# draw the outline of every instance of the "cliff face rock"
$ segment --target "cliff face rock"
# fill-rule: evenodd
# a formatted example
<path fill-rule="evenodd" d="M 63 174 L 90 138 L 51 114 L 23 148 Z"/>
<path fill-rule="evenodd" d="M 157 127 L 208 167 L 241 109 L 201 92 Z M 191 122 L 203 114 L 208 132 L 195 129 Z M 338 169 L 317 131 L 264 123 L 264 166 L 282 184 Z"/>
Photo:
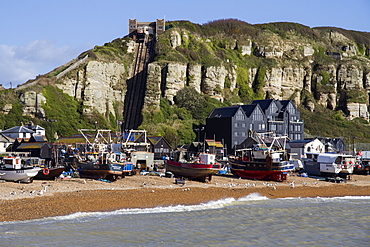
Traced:
<path fill-rule="evenodd" d="M 358 118 L 358 117 L 361 118 L 369 119 L 369 117 L 368 106 L 364 103 L 349 102 L 348 104 L 347 102 L 347 107 L 348 111 L 349 119 Z"/>
<path fill-rule="evenodd" d="M 202 92 L 220 101 L 223 101 L 222 90 L 224 89 L 225 85 L 225 79 L 227 75 L 227 72 L 224 66 L 214 67 L 216 66 L 212 66 L 207 68 L 204 70 L 204 77 L 202 89 Z"/>
<path fill-rule="evenodd" d="M 174 99 L 178 91 L 179 91 L 188 85 L 195 88 L 200 93 L 206 94 L 220 101 L 223 101 L 222 91 L 225 87 L 225 80 L 227 77 L 230 82 L 230 89 L 234 90 L 236 86 L 236 72 L 234 66 L 229 72 L 224 66 L 203 68 L 201 65 L 174 63 L 169 63 L 162 65 L 155 63 L 150 63 L 148 67 L 147 80 L 147 88 L 144 105 L 147 107 L 154 106 L 159 107 L 160 96 L 162 95 L 169 100 L 171 104 L 175 103 Z"/>
<path fill-rule="evenodd" d="M 186 84 L 186 79 L 187 65 L 185 64 L 172 63 L 168 64 L 166 68 L 166 72 L 164 75 L 166 79 L 165 80 L 165 86 L 164 95 L 173 105 L 174 103 L 174 98 L 177 92 L 183 88 Z"/>
<path fill-rule="evenodd" d="M 363 88 L 363 86 L 365 82 L 363 81 L 364 75 L 363 70 L 359 67 L 353 64 L 349 64 L 351 65 L 339 65 L 338 69 L 337 70 L 337 76 L 338 74 L 337 80 L 341 88 L 349 90 L 354 89 L 358 89 Z"/>
<path fill-rule="evenodd" d="M 95 61 L 89 61 L 87 65 L 77 71 L 75 76 L 66 78 L 61 83 L 55 84 L 66 93 L 78 100 L 83 101 L 84 109 L 84 113 L 89 114 L 95 110 L 102 114 L 111 113 L 115 115 L 114 107 L 113 104 L 117 101 L 124 102 L 125 90 L 117 90 L 113 88 L 125 88 L 126 84 L 125 67 L 121 64 L 115 62 L 111 63 Z"/>
<path fill-rule="evenodd" d="M 34 91 L 26 91 L 26 92 L 20 95 L 20 103 L 24 104 L 23 111 L 23 115 L 34 117 L 45 118 L 45 112 L 43 108 L 42 109 L 42 104 L 46 102 L 46 98 L 40 93 L 38 93 Z"/>
<path fill-rule="evenodd" d="M 314 112 L 316 104 L 334 110 L 342 109 L 349 118 L 368 118 L 369 114 L 368 110 L 370 89 L 370 73 L 369 44 L 360 44 L 338 31 L 324 31 L 308 29 L 308 35 L 289 29 L 272 31 L 265 27 L 258 30 L 255 35 L 242 33 L 235 35 L 202 32 L 197 33 L 196 28 L 190 30 L 185 28 L 169 28 L 162 36 L 167 35 L 163 40 L 159 40 L 161 49 L 171 55 L 161 54 L 162 58 L 148 64 L 146 89 L 144 107 L 159 108 L 161 96 L 167 98 L 171 104 L 175 103 L 176 94 L 186 86 L 193 87 L 198 93 L 205 94 L 222 102 L 227 88 L 233 94 L 238 93 L 240 77 L 251 89 L 257 80 L 259 69 L 263 68 L 265 72 L 263 78 L 264 84 L 262 90 L 264 96 L 279 99 L 293 99 L 297 105 L 302 102 L 307 109 Z M 128 40 L 122 43 L 130 57 L 123 59 L 124 55 L 120 54 L 119 60 L 106 55 L 112 45 L 103 48 L 103 57 L 86 55 L 82 56 L 49 80 L 55 82 L 55 85 L 69 95 L 82 103 L 85 114 L 91 114 L 95 111 L 107 116 L 111 112 L 114 116 L 117 111 L 117 102 L 124 103 L 130 64 L 133 64 L 132 54 L 135 50 L 135 41 Z M 19 98 L 24 107 L 24 115 L 46 117 L 40 104 L 45 100 L 39 92 L 25 90 Z M 10 105 L 5 105 L 2 110 L 6 114 L 10 109 Z M 362 98 L 356 98 L 356 91 L 363 91 Z M 307 92 L 313 96 L 305 99 L 303 92 Z M 238 74 L 241 67 L 244 75 Z M 118 47 L 114 47 L 113 52 L 115 53 Z"/>
<path fill-rule="evenodd" d="M 159 108 L 161 95 L 161 72 L 163 68 L 160 64 L 156 63 L 151 63 L 148 65 L 147 74 L 146 95 L 144 101 L 144 108 L 152 107 L 157 108 Z"/>
<path fill-rule="evenodd" d="M 265 93 L 271 96 L 276 99 L 284 99 L 288 98 L 293 95 L 297 91 L 301 91 L 304 87 L 304 82 L 310 79 L 310 74 L 309 70 L 308 73 L 304 67 L 295 67 L 297 68 L 289 67 L 285 68 L 274 68 L 267 70 L 266 74 L 264 79 L 266 83 L 264 89 Z M 299 93 L 294 100 L 298 103 L 300 100 Z M 250 79 L 255 80 L 255 77 Z"/>
<path fill-rule="evenodd" d="M 172 48 L 177 48 L 175 47 L 181 46 L 181 37 L 180 33 L 176 31 L 172 31 L 170 37 L 170 43 Z"/>

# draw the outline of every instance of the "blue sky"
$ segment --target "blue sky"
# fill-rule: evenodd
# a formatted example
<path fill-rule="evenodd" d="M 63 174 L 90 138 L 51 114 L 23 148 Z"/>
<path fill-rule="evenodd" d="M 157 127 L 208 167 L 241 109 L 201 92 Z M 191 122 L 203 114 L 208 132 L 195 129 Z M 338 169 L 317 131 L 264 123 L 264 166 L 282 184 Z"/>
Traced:
<path fill-rule="evenodd" d="M 338 0 L 258 0 L 227 0 L 223 1 L 217 0 L 185 0 L 181 1 L 171 0 L 144 0 L 140 1 L 114 0 L 65 0 L 61 1 L 51 0 L 1 0 L 0 17 L 0 84 L 7 88 L 16 86 L 25 82 L 29 79 L 34 79 L 37 75 L 46 73 L 76 57 L 84 51 L 111 41 L 116 38 L 127 36 L 128 19 L 138 19 L 138 21 L 153 21 L 164 18 L 168 21 L 177 20 L 188 20 L 195 23 L 202 24 L 215 20 L 229 18 L 235 18 L 253 24 L 285 21 L 298 23 L 312 27 L 323 26 L 332 26 L 352 30 L 370 32 L 370 0 L 354 0 L 350 1 Z"/>

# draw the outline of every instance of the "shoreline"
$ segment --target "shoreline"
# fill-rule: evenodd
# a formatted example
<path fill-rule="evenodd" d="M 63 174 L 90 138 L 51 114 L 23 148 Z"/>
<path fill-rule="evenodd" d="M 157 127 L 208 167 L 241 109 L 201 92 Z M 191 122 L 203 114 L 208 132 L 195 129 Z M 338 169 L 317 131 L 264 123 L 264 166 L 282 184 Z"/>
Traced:
<path fill-rule="evenodd" d="M 211 183 L 202 183 L 194 181 L 186 181 L 185 185 L 176 184 L 174 178 L 161 178 L 157 176 L 149 176 L 135 175 L 110 183 L 88 179 L 70 179 L 50 181 L 36 180 L 30 184 L 22 184 L 10 182 L 0 183 L 0 222 L 37 219 L 48 217 L 68 215 L 79 212 L 103 212 L 134 208 L 150 208 L 181 205 L 195 205 L 228 198 L 238 199 L 256 193 L 271 199 L 291 197 L 332 197 L 355 196 L 370 196 L 370 176 L 356 175 L 346 183 L 332 183 L 310 178 L 291 176 L 284 182 L 275 182 L 240 179 L 230 176 L 213 176 Z"/>

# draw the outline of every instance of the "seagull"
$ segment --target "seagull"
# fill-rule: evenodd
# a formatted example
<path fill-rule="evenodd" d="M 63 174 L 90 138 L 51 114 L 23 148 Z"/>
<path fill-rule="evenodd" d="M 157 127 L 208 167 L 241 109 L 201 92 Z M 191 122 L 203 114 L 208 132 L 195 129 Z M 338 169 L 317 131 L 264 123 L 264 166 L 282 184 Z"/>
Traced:
<path fill-rule="evenodd" d="M 43 192 L 46 192 L 48 187 L 51 185 L 48 185 L 44 187 Z"/>
<path fill-rule="evenodd" d="M 293 188 L 295 187 L 294 182 L 294 181 L 290 183 L 292 189 Z"/>

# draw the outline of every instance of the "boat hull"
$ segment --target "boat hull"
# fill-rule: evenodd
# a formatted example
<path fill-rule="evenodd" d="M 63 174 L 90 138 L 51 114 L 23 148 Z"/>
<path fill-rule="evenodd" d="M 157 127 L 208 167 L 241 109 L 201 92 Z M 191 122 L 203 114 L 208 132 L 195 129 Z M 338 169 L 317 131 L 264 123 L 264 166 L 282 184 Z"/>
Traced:
<path fill-rule="evenodd" d="M 41 168 L 37 167 L 29 167 L 31 168 L 13 169 L 0 169 L 0 179 L 8 181 L 13 181 L 28 182 L 32 182 L 33 179 L 37 174 Z"/>
<path fill-rule="evenodd" d="M 231 173 L 235 176 L 243 178 L 252 179 L 262 180 L 275 181 L 284 181 L 287 179 L 287 175 L 288 171 L 285 169 L 285 165 L 280 162 L 275 163 L 274 161 L 270 166 L 266 162 L 260 161 L 262 162 L 249 162 L 235 163 L 231 163 L 230 166 Z"/>
<path fill-rule="evenodd" d="M 212 178 L 212 175 L 217 173 L 221 169 L 221 165 L 217 163 L 216 164 L 188 163 L 184 163 L 168 160 L 165 161 L 166 167 L 166 171 L 170 171 L 171 172 L 176 176 L 185 177 L 192 180 L 198 180 L 204 182 L 208 180 L 209 182 Z"/>
<path fill-rule="evenodd" d="M 109 180 L 110 181 L 114 181 L 123 174 L 121 165 L 109 163 L 110 164 L 97 164 L 94 162 L 90 162 L 86 163 L 78 163 L 78 170 L 81 178 L 103 179 Z"/>
<path fill-rule="evenodd" d="M 39 180 L 53 180 L 57 177 L 59 177 L 62 173 L 64 171 L 65 167 L 54 167 L 50 168 L 47 169 L 49 169 L 49 173 L 45 168 L 41 170 L 40 170 L 34 178 L 34 179 Z"/>

